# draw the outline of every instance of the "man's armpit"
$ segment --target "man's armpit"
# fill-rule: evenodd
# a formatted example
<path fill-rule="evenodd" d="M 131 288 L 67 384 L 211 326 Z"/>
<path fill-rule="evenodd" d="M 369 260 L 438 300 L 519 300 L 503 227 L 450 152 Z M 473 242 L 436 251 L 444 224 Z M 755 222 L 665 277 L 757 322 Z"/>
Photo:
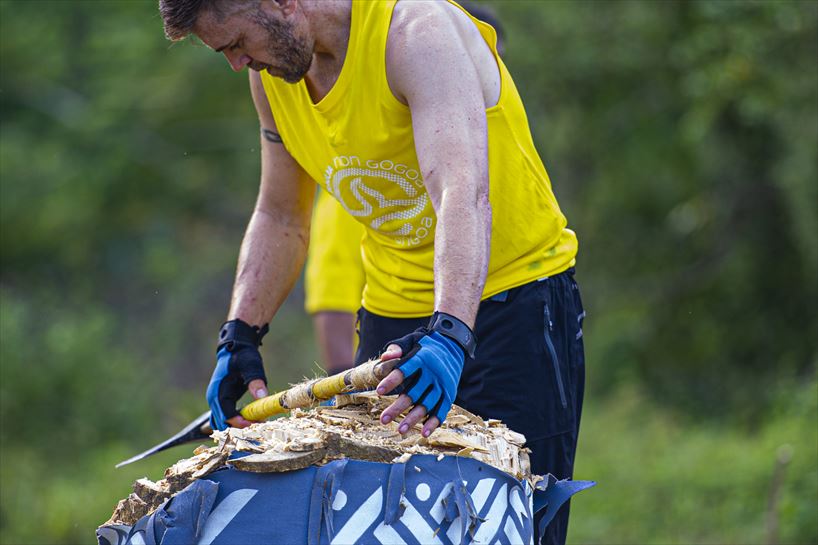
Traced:
<path fill-rule="evenodd" d="M 283 143 L 281 136 L 276 132 L 272 130 L 265 128 L 261 128 L 261 132 L 264 138 L 268 141 L 272 143 Z"/>

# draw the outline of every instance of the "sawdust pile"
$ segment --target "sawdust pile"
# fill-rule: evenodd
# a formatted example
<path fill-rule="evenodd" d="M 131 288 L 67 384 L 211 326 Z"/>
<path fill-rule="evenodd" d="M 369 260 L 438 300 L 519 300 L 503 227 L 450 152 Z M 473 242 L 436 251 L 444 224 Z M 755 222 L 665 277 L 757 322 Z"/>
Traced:
<path fill-rule="evenodd" d="M 466 456 L 488 464 L 521 480 L 526 479 L 533 485 L 541 478 L 531 474 L 528 453 L 524 446 L 524 436 L 509 429 L 497 419 L 487 421 L 457 406 L 453 406 L 445 422 L 427 438 L 421 436 L 422 425 L 418 424 L 403 437 L 398 432 L 398 422 L 381 425 L 379 415 L 396 398 L 376 396 L 373 392 L 338 396 L 334 407 L 318 407 L 308 411 L 296 409 L 287 417 L 257 424 L 245 429 L 232 428 L 212 434 L 217 445 L 209 448 L 201 446 L 195 450 L 193 457 L 181 460 L 165 471 L 164 479 L 154 483 L 147 479 L 137 480 L 129 497 L 120 501 L 107 524 L 133 524 L 141 517 L 154 511 L 165 501 L 196 479 L 201 478 L 226 465 L 228 457 L 236 451 L 250 454 L 230 461 L 230 465 L 242 471 L 257 472 L 279 472 L 296 470 L 342 458 L 389 463 L 403 462 L 415 454 L 430 454 L 439 456 Z"/>

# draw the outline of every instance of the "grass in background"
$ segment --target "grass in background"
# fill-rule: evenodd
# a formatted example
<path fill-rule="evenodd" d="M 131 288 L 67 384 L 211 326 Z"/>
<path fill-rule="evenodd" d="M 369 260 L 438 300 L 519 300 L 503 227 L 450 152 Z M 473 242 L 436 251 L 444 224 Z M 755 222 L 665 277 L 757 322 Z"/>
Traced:
<path fill-rule="evenodd" d="M 624 388 L 604 399 L 588 399 L 583 419 L 574 478 L 597 480 L 597 487 L 578 496 L 572 505 L 569 543 L 580 544 L 602 543 L 617 544 L 768 543 L 765 516 L 778 453 L 791 449 L 792 459 L 786 467 L 777 511 L 780 543 L 818 543 L 818 381 L 814 379 L 780 389 L 777 403 L 767 419 L 748 429 L 741 430 L 727 423 L 685 420 L 649 402 L 634 388 Z"/>
<path fill-rule="evenodd" d="M 41 449 L 12 448 L 4 450 L 0 473 L 3 520 L 0 529 L 0 542 L 4 544 L 64 544 L 95 543 L 94 529 L 109 518 L 117 501 L 130 494 L 132 481 L 144 476 L 158 481 L 166 467 L 189 453 L 183 449 L 159 454 L 140 464 L 117 470 L 113 465 L 135 453 L 126 444 L 91 449 L 79 456 L 68 456 L 55 445 L 50 457 L 44 457 Z"/>

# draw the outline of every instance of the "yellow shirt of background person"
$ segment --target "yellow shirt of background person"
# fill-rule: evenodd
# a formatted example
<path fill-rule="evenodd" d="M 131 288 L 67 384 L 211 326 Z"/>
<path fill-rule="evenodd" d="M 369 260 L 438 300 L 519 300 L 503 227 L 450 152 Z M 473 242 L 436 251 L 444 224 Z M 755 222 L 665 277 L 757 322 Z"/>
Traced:
<path fill-rule="evenodd" d="M 346 213 L 339 203 L 326 192 L 322 190 L 317 197 L 312 219 L 310 242 L 305 273 L 305 310 L 311 314 L 328 311 L 356 313 L 361 306 L 363 289 L 365 281 L 361 253 L 361 242 L 364 231 L 363 226 Z"/>
<path fill-rule="evenodd" d="M 385 47 L 394 1 L 388 2 L 354 2 L 346 62 L 331 91 L 315 105 L 303 81 L 291 85 L 262 71 L 261 77 L 268 100 L 276 114 L 276 123 L 288 152 L 346 211 L 366 228 L 361 248 L 366 278 L 362 307 L 378 315 L 400 318 L 432 315 L 434 302 L 433 238 L 436 217 L 418 166 L 409 108 L 394 97 L 385 78 Z M 574 266 L 578 243 L 552 193 L 550 181 L 532 141 L 522 101 L 508 71 L 496 52 L 496 34 L 490 26 L 472 18 L 494 53 L 502 77 L 499 103 L 486 110 L 488 130 L 489 196 L 492 209 L 491 251 L 483 298 Z"/>

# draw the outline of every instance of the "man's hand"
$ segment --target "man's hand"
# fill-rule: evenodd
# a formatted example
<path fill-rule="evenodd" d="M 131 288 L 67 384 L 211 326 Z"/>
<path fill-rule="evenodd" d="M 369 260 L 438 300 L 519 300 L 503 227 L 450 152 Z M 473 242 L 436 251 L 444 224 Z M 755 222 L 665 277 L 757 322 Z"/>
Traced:
<path fill-rule="evenodd" d="M 427 438 L 445 419 L 455 398 L 466 354 L 473 355 L 476 344 L 471 330 L 464 324 L 452 316 L 436 313 L 430 324 L 430 329 L 421 328 L 410 334 L 389 344 L 381 358 L 382 362 L 405 356 L 405 361 L 380 382 L 376 392 L 381 395 L 388 393 L 404 382 L 405 392 L 381 414 L 381 423 L 386 424 L 414 405 L 399 426 L 399 432 L 404 435 L 409 429 L 428 415 L 422 430 L 422 435 Z"/>
<path fill-rule="evenodd" d="M 215 430 L 224 430 L 230 425 L 241 429 L 253 423 L 241 417 L 235 405 L 247 389 L 250 393 L 257 399 L 267 396 L 266 381 L 262 359 L 258 349 L 261 343 L 261 339 L 268 330 L 268 326 L 251 326 L 241 320 L 231 320 L 222 326 L 217 353 L 217 363 L 207 390 L 206 398 L 211 408 L 211 427 Z"/>

